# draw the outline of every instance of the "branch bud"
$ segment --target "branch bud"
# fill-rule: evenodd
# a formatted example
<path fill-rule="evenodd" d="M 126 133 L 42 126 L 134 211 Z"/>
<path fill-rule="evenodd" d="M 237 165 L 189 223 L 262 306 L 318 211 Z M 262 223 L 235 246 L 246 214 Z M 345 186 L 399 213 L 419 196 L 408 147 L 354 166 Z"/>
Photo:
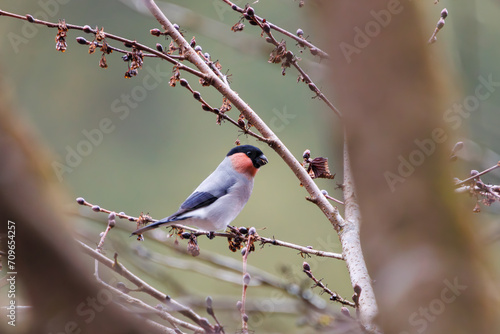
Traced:
<path fill-rule="evenodd" d="M 350 312 L 348 308 L 344 306 L 343 308 L 342 306 L 340 311 L 341 313 L 342 314 L 347 317 L 351 318 Z"/>
<path fill-rule="evenodd" d="M 243 277 L 243 282 L 245 285 L 249 285 L 251 278 L 250 274 L 249 273 L 245 273 L 245 275 Z"/>
<path fill-rule="evenodd" d="M 151 29 L 150 32 L 151 35 L 158 37 L 161 35 L 161 31 L 159 29 L 155 28 L 153 29 Z"/>
<path fill-rule="evenodd" d="M 87 41 L 84 37 L 77 37 L 76 40 L 79 44 L 83 45 L 87 45 L 88 42 Z"/>
<path fill-rule="evenodd" d="M 444 8 L 441 12 L 441 17 L 444 19 L 446 19 L 447 15 L 448 17 L 448 12 L 446 8 Z"/>
<path fill-rule="evenodd" d="M 443 28 L 445 24 L 445 20 L 442 18 L 440 19 L 439 20 L 437 24 L 437 27 L 438 29 L 442 29 Z"/>
<path fill-rule="evenodd" d="M 303 262 L 303 270 L 308 271 L 312 270 L 311 269 L 310 266 L 307 262 Z"/>
<path fill-rule="evenodd" d="M 92 32 L 92 28 L 88 25 L 86 25 L 83 27 L 83 31 L 86 33 L 90 33 Z"/>

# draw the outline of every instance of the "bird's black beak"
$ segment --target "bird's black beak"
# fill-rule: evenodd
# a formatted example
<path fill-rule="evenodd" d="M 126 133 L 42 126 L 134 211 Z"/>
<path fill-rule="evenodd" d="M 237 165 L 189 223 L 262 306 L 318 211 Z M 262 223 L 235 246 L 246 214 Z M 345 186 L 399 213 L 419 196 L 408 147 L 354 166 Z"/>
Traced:
<path fill-rule="evenodd" d="M 268 160 L 266 156 L 262 154 L 262 155 L 259 156 L 256 160 L 256 165 L 257 163 L 258 167 L 260 167 L 268 163 Z"/>

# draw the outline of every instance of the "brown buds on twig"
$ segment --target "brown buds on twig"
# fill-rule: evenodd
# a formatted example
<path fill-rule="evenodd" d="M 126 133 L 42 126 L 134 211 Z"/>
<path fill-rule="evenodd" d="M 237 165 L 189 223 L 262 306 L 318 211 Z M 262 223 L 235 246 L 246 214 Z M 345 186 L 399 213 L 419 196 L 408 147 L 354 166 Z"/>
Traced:
<path fill-rule="evenodd" d="M 457 152 L 461 150 L 464 146 L 464 143 L 460 141 L 454 145 L 454 146 L 451 152 L 449 159 L 453 162 L 457 160 L 458 159 L 456 155 Z"/>
<path fill-rule="evenodd" d="M 159 29 L 155 28 L 150 30 L 150 34 L 157 37 L 161 36 L 163 34 Z"/>
<path fill-rule="evenodd" d="M 63 20 L 59 20 L 58 31 L 55 39 L 56 43 L 56 50 L 58 51 L 65 52 L 67 47 L 66 38 L 68 29 L 66 25 L 64 18 Z M 31 23 L 30 18 L 34 21 L 32 16 L 30 14 L 30 17 L 27 16 L 29 22 L 30 21 Z"/>
<path fill-rule="evenodd" d="M 338 302 L 344 305 L 350 306 L 352 307 L 356 307 L 360 306 L 343 298 L 336 293 L 332 291 L 323 283 L 322 284 L 322 279 L 318 280 L 313 274 L 310 266 L 307 262 L 303 262 L 302 268 L 304 273 L 315 283 L 311 288 L 319 287 L 323 290 L 322 293 L 326 293 L 330 296 L 330 300 Z"/>
<path fill-rule="evenodd" d="M 441 11 L 440 18 L 436 25 L 436 27 L 428 42 L 428 44 L 432 44 L 436 42 L 437 40 L 437 35 L 440 30 L 444 27 L 445 23 L 445 19 L 447 18 L 448 14 L 448 12 L 446 8 L 445 8 Z"/>
<path fill-rule="evenodd" d="M 138 73 L 138 69 L 142 69 L 144 55 L 142 51 L 137 49 L 133 46 L 131 52 L 127 54 L 127 60 L 131 62 L 130 63 L 126 72 L 124 76 L 126 78 L 130 78 L 137 75 Z"/>
<path fill-rule="evenodd" d="M 83 27 L 83 31 L 86 33 L 90 33 L 93 32 L 92 28 L 88 25 L 84 25 Z"/>
<path fill-rule="evenodd" d="M 236 32 L 241 31 L 243 30 L 245 26 L 242 22 L 241 20 L 239 21 L 231 27 L 231 31 Z"/>
<path fill-rule="evenodd" d="M 200 253 L 200 249 L 197 243 L 197 238 L 195 234 L 191 234 L 190 238 L 188 242 L 187 248 L 187 252 L 193 256 L 194 257 L 198 256 Z"/>
<path fill-rule="evenodd" d="M 284 57 L 287 50 L 286 49 L 286 41 L 282 40 L 272 51 L 270 55 L 270 57 L 268 61 L 270 63 L 281 63 L 281 62 Z"/>

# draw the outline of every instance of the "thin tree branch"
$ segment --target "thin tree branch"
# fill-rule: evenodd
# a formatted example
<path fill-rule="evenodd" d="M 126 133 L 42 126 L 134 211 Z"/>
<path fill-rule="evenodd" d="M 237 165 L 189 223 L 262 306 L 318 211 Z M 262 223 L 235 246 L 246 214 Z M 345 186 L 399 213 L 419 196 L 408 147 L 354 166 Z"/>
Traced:
<path fill-rule="evenodd" d="M 273 245 L 286 247 L 294 249 L 299 250 L 301 255 L 304 256 L 304 254 L 317 255 L 315 256 L 323 257 L 336 258 L 334 259 L 345 260 L 342 254 L 318 250 L 316 250 L 310 247 L 305 247 L 282 241 L 272 238 L 272 239 L 260 236 L 255 239 L 261 242 L 261 244 L 269 244 Z"/>
<path fill-rule="evenodd" d="M 238 305 L 241 314 L 242 324 L 242 334 L 248 334 L 248 316 L 245 311 L 246 301 L 246 294 L 249 283 L 250 285 L 251 277 L 247 270 L 247 265 L 249 253 L 251 252 L 254 247 L 254 238 L 257 234 L 255 229 L 253 226 L 249 231 L 249 235 L 248 240 L 246 246 L 242 251 L 243 254 L 242 259 L 242 271 L 243 275 L 242 280 L 242 296 L 241 301 Z"/>
<path fill-rule="evenodd" d="M 343 260 L 342 254 L 319 250 L 275 239 L 275 238 L 269 238 L 256 235 L 255 234 L 254 239 L 262 244 L 267 244 L 285 247 L 298 250 L 303 254 L 307 254 Z M 249 237 L 247 235 L 240 232 L 236 227 L 229 226 L 229 232 L 208 232 L 191 227 L 178 224 L 172 224 L 167 227 L 170 227 L 187 231 L 196 236 L 204 235 L 210 237 L 216 237 L 231 238 L 240 237 L 246 241 Z M 78 204 L 89 207 L 91 207 L 94 212 L 102 212 L 110 214 L 115 212 L 110 210 L 86 201 L 86 200 L 79 196 L 76 200 Z M 122 212 L 115 214 L 118 217 L 133 222 L 138 222 L 144 218 L 131 216 Z M 338 211 L 339 210 L 335 210 L 336 217 L 343 225 L 343 220 Z M 148 222 L 152 223 L 158 221 L 154 219 L 148 219 Z"/>
<path fill-rule="evenodd" d="M 149 58 L 153 55 L 169 62 L 177 66 L 179 70 L 185 71 L 203 79 L 208 80 L 206 75 L 187 66 L 181 63 L 172 57 L 164 53 L 137 42 L 137 41 L 128 39 L 112 34 L 106 32 L 102 32 L 106 38 L 118 41 L 129 47 L 134 47 L 139 50 L 150 52 Z M 34 24 L 44 25 L 50 28 L 58 28 L 59 24 L 33 18 L 33 16 L 28 14 L 29 15 L 24 16 L 8 12 L 0 9 L 0 16 L 5 16 L 27 21 Z M 66 24 L 67 30 L 79 30 L 91 34 L 96 34 L 97 31 L 89 26 L 82 26 L 70 24 Z M 127 51 L 116 49 L 122 52 L 126 52 Z"/>
<path fill-rule="evenodd" d="M 312 287 L 320 287 L 323 291 L 329 295 L 330 295 L 330 300 L 335 301 L 347 306 L 356 307 L 356 304 L 343 298 L 339 295 L 336 293 L 332 291 L 323 283 L 322 284 L 322 280 L 318 280 L 313 274 L 311 270 L 310 266 L 307 262 L 303 262 L 303 271 L 309 278 L 315 282 L 315 285 Z"/>
<path fill-rule="evenodd" d="M 292 52 L 288 50 L 284 55 L 285 60 L 282 60 L 283 63 L 288 62 L 287 65 L 283 64 L 282 67 L 288 67 L 290 63 L 296 68 L 300 75 L 301 80 L 307 84 L 310 90 L 316 93 L 316 97 L 320 98 L 339 118 L 342 118 L 342 114 L 321 91 L 312 80 L 306 72 L 302 69 L 298 63 L 298 59 Z M 268 37 L 266 41 L 272 44 L 277 48 L 282 44 L 278 42 L 270 30 L 265 28 L 269 25 L 269 22 L 265 21 L 254 15 L 250 18 L 265 32 Z"/>
<path fill-rule="evenodd" d="M 202 105 L 202 109 L 211 112 L 215 114 L 219 117 L 230 122 L 232 124 L 239 128 L 243 133 L 251 136 L 263 142 L 268 143 L 268 139 L 261 136 L 253 132 L 246 128 L 245 123 L 241 124 L 234 120 L 225 113 L 221 112 L 218 108 L 214 108 L 207 103 L 201 96 L 199 92 L 193 90 L 186 79 L 180 79 L 180 85 L 188 90 L 192 93 L 194 98 L 199 101 Z M 217 69 L 217 76 L 222 75 Z M 224 82 L 227 84 L 227 81 Z"/>
<path fill-rule="evenodd" d="M 469 177 L 455 184 L 455 186 L 458 186 L 466 184 L 466 183 L 475 179 L 500 167 L 500 160 L 497 164 L 483 171 L 478 173 L 473 173 L 475 174 Z"/>

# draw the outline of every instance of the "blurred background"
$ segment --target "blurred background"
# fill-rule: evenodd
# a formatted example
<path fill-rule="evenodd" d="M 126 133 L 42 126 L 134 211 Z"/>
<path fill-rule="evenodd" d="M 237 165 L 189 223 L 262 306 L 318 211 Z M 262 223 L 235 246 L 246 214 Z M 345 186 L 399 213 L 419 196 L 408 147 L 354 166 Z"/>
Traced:
<path fill-rule="evenodd" d="M 106 214 L 93 214 L 90 208 L 77 206 L 74 199 L 80 196 L 101 207 L 135 216 L 144 211 L 156 219 L 169 215 L 218 164 L 236 141 L 259 146 L 271 161 L 263 168 L 256 179 L 252 198 L 234 224 L 238 226 L 255 226 L 261 235 L 334 252 L 341 252 L 337 235 L 319 210 L 303 198 L 307 195 L 293 174 L 272 150 L 240 133 L 231 124 L 216 125 L 214 115 L 203 111 L 186 89 L 168 86 L 172 65 L 147 57 L 137 77 L 124 79 L 127 64 L 117 52 L 108 55 L 108 69 L 99 68 L 100 53 L 90 54 L 74 40 L 84 32 L 68 31 L 68 50 L 64 53 L 55 51 L 56 30 L 0 16 L 0 77 L 13 106 L 38 143 L 45 147 L 52 173 L 51 180 L 65 191 L 64 211 L 68 227 L 75 231 L 76 238 L 95 248 L 106 223 Z M 188 40 L 193 36 L 204 51 L 221 62 L 222 72 L 230 75 L 231 86 L 267 123 L 299 160 L 304 149 L 310 149 L 313 156 L 329 157 L 330 171 L 338 174 L 334 180 L 318 180 L 319 187 L 335 197 L 342 198 L 335 185 L 342 180 L 341 128 L 337 119 L 302 83 L 297 83 L 297 73 L 290 68 L 283 77 L 280 66 L 267 63 L 272 46 L 259 37 L 261 31 L 247 24 L 242 32 L 234 33 L 230 29 L 240 17 L 221 1 L 180 1 L 158 2 L 169 19 L 178 24 Z M 499 29 L 500 2 L 496 1 L 461 1 L 428 3 L 428 35 L 432 34 L 442 8 L 446 7 L 450 13 L 434 47 L 439 50 L 457 87 L 453 102 L 462 103 L 465 96 L 473 95 L 480 75 L 500 82 L 499 51 L 496 40 Z M 208 294 L 232 307 L 242 296 L 238 275 L 234 283 L 182 269 L 188 262 L 197 260 L 178 253 L 149 237 L 143 243 L 129 237 L 136 224 L 120 219 L 104 244 L 105 255 L 111 258 L 115 251 L 127 267 L 156 288 L 180 300 L 203 301 Z M 151 36 L 149 30 L 160 26 L 140 6 L 140 1 L 56 1 L 46 6 L 38 2 L 0 0 L 0 9 L 20 14 L 29 14 L 55 22 L 63 17 L 67 23 L 103 27 L 108 32 L 152 46 L 159 42 L 167 46 L 171 40 Z M 500 118 L 497 111 L 500 95 L 496 90 L 459 127 L 455 139 L 465 141 L 465 149 L 459 152 L 461 164 L 455 176 L 465 178 L 471 168 L 482 170 L 499 162 Z M 249 263 L 303 289 L 305 294 L 318 294 L 302 272 L 303 259 L 295 250 L 266 246 L 249 255 Z M 314 0 L 301 9 L 297 0 L 259 1 L 253 5 L 258 14 L 293 33 L 300 27 L 314 44 Z M 344 297 L 351 297 L 352 290 L 345 264 L 340 261 L 313 258 L 308 260 L 315 275 Z M 296 327 L 286 311 L 277 311 L 270 316 L 254 319 L 253 325 L 270 332 L 290 326 L 296 332 L 307 332 L 310 327 Z M 320 88 L 327 82 L 323 64 L 287 40 L 287 47 L 303 58 L 301 65 Z M 219 254 L 240 262 L 241 253 L 230 253 L 226 240 L 198 238 L 202 254 Z M 495 240 L 497 235 L 499 206 L 495 204 L 478 215 L 478 228 Z M 183 75 L 210 105 L 220 107 L 222 97 L 211 88 L 201 87 L 193 76 Z M 249 287 L 249 298 L 269 297 L 270 287 Z M 155 237 L 171 245 L 174 241 L 164 229 L 155 232 Z M 492 173 L 482 179 L 489 183 L 500 183 L 499 173 Z M 337 311 L 341 306 L 331 304 L 326 296 L 321 296 L 322 305 Z M 500 250 L 497 242 L 486 246 L 492 255 Z M 237 313 L 233 311 L 231 324 L 238 328 Z M 240 115 L 234 108 L 228 114 L 235 119 Z M 93 272 L 93 261 L 87 260 L 88 271 Z M 187 241 L 179 240 L 179 248 L 185 249 Z M 4 286 L 0 291 L 0 300 L 5 300 Z M 290 298 L 281 291 L 277 298 Z M 170 266 L 162 262 L 162 256 L 169 260 Z M 108 41 L 111 45 L 122 48 L 117 42 Z M 150 90 L 149 82 L 159 83 Z M 455 141 L 445 143 L 452 147 Z"/>

